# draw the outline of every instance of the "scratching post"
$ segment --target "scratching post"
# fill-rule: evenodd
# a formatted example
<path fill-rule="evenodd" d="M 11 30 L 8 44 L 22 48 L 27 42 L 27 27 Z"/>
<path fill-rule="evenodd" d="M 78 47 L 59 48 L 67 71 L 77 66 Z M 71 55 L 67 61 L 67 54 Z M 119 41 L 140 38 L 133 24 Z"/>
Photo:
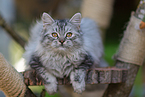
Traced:
<path fill-rule="evenodd" d="M 24 97 L 25 91 L 26 93 L 26 86 L 23 81 L 23 77 L 10 65 L 9 64 L 5 59 L 1 53 L 0 55 L 0 88 L 4 93 L 7 97 Z"/>
<path fill-rule="evenodd" d="M 102 31 L 101 36 L 102 34 L 103 39 L 105 35 L 105 31 L 108 27 L 110 23 L 111 18 L 113 9 L 114 0 L 83 0 L 82 4 L 81 11 L 83 17 L 88 17 L 96 21 L 100 27 Z"/>
<path fill-rule="evenodd" d="M 103 97 L 128 97 L 132 89 L 134 82 L 135 79 L 140 66 L 142 65 L 145 57 L 145 25 L 143 28 L 142 22 L 144 22 L 144 20 L 145 14 L 140 12 L 142 12 L 141 10 L 143 9 L 144 11 L 144 1 L 141 0 L 137 10 L 134 14 L 134 11 L 131 16 L 130 21 L 125 32 L 124 33 L 124 37 L 122 39 L 118 52 L 115 57 L 116 61 L 116 67 L 119 68 L 124 68 L 128 69 L 128 74 L 127 79 L 124 83 L 112 84 L 114 83 L 109 84 L 109 85 L 104 94 Z"/>
<path fill-rule="evenodd" d="M 5 59 L 1 53 L 0 56 L 0 88 L 4 93 L 6 96 L 7 97 L 37 97 L 31 92 L 32 91 L 28 89 L 23 81 L 23 79 L 22 75 L 15 70 Z"/>
<path fill-rule="evenodd" d="M 121 42 L 117 56 L 117 59 L 121 61 L 134 64 L 138 65 L 142 65 L 145 57 L 145 29 L 136 29 L 136 26 L 140 24 L 141 22 L 141 20 L 137 18 L 133 15 L 132 15 L 130 19 L 130 21 L 125 32 L 124 31 L 124 36 Z"/>
<path fill-rule="evenodd" d="M 112 84 L 114 83 L 109 84 L 109 85 L 105 92 L 103 97 L 108 97 L 109 94 L 109 97 L 128 97 L 132 89 L 134 82 L 135 79 L 140 66 L 143 62 L 145 49 L 145 45 L 143 45 L 145 42 L 145 33 L 140 30 L 135 29 L 135 26 L 140 24 L 141 20 L 140 20 L 132 15 L 130 19 L 130 21 L 125 32 L 124 31 L 124 36 L 122 40 L 117 54 L 115 58 L 116 58 L 116 67 L 120 68 L 124 68 L 128 69 L 128 74 L 127 79 L 124 83 Z"/>

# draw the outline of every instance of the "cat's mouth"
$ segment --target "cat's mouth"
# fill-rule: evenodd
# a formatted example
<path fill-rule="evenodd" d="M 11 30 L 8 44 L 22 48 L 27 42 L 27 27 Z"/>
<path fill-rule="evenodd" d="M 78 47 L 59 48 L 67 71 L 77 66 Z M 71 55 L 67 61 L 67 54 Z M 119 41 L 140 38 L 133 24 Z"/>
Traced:
<path fill-rule="evenodd" d="M 65 47 L 61 45 L 59 48 L 59 50 L 65 50 Z"/>
<path fill-rule="evenodd" d="M 62 48 L 63 47 L 63 43 L 61 43 Z"/>

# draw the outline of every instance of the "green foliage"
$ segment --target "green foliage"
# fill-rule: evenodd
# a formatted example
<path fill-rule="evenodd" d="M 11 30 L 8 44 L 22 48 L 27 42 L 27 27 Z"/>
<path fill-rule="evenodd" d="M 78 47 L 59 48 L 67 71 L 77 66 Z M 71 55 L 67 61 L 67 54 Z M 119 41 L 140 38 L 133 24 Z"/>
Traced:
<path fill-rule="evenodd" d="M 45 97 L 61 97 L 59 94 L 49 95 L 46 91 Z"/>
<path fill-rule="evenodd" d="M 104 54 L 105 59 L 108 63 L 110 66 L 114 66 L 114 65 L 115 59 L 114 61 L 113 57 L 116 53 L 119 45 L 120 44 L 114 41 L 106 41 L 104 48 L 105 56 Z"/>
<path fill-rule="evenodd" d="M 133 92 L 134 97 L 144 97 L 143 94 L 143 81 L 142 77 L 143 79 L 142 72 L 142 66 L 139 70 L 137 75 L 135 81 Z"/>

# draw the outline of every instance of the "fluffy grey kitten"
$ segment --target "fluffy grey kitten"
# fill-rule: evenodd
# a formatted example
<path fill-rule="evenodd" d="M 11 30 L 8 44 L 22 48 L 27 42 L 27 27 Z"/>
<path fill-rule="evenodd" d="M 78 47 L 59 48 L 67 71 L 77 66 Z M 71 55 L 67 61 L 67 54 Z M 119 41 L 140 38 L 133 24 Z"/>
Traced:
<path fill-rule="evenodd" d="M 41 22 L 36 24 L 31 30 L 31 37 L 27 46 L 26 47 L 26 51 L 24 54 L 24 56 L 26 60 L 26 64 L 29 64 L 31 68 L 35 69 L 37 73 L 43 79 L 45 86 L 46 91 L 50 94 L 57 92 L 57 82 L 56 77 L 61 78 L 65 76 L 69 76 L 73 87 L 75 92 L 80 93 L 85 90 L 85 82 L 86 70 L 92 67 L 99 65 L 101 58 L 103 54 L 103 49 L 102 42 L 98 28 L 95 22 L 92 20 L 88 18 L 81 18 L 81 14 L 80 13 L 76 13 L 71 19 L 58 20 L 54 20 L 49 14 L 45 13 L 43 13 Z"/>

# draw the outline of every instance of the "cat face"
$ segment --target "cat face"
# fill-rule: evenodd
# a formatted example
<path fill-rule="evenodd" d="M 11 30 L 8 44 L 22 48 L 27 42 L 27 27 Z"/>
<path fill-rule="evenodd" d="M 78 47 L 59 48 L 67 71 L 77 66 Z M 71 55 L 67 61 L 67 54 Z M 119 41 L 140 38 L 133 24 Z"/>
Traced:
<path fill-rule="evenodd" d="M 60 51 L 68 51 L 77 49 L 81 47 L 82 45 L 82 33 L 80 31 L 80 27 L 79 29 L 81 18 L 81 14 L 79 13 L 75 14 L 70 20 L 53 20 L 47 13 L 43 13 L 42 19 L 43 23 L 43 30 L 41 40 L 42 45 L 46 48 L 48 49 Z"/>

